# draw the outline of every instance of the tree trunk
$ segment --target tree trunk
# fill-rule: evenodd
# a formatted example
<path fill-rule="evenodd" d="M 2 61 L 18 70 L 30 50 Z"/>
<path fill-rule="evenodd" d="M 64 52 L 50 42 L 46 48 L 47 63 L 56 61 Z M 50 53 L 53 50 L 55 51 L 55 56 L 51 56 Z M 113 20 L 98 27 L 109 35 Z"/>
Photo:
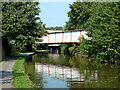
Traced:
<path fill-rule="evenodd" d="M 32 52 L 32 44 L 27 44 L 26 47 L 26 52 Z"/>

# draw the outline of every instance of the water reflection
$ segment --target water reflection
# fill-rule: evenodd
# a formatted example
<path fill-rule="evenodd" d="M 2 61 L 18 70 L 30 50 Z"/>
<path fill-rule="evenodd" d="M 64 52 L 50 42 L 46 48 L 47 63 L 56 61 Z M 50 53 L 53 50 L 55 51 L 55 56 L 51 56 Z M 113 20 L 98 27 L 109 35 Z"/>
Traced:
<path fill-rule="evenodd" d="M 97 82 L 97 71 L 91 72 L 91 75 L 89 71 L 90 70 L 84 70 L 84 72 L 82 73 L 79 72 L 79 68 L 65 66 L 61 66 L 49 64 L 35 63 L 35 72 L 40 73 L 46 74 L 50 77 L 55 77 L 55 79 L 61 79 L 62 80 L 75 82 L 80 83 L 85 81 L 85 74 L 90 74 L 86 81 L 87 82 Z"/>
<path fill-rule="evenodd" d="M 55 60 L 58 60 L 60 58 L 60 54 L 54 54 L 50 53 L 49 55 L 48 53 L 48 56 Z"/>
<path fill-rule="evenodd" d="M 73 57 L 65 55 L 49 54 L 37 54 L 32 56 L 24 63 L 26 72 L 27 74 L 30 78 L 36 85 L 37 87 L 46 88 L 119 88 L 120 84 L 119 86 L 119 66 L 112 64 L 102 64 L 93 62 L 89 62 L 85 59 L 77 57 Z"/>

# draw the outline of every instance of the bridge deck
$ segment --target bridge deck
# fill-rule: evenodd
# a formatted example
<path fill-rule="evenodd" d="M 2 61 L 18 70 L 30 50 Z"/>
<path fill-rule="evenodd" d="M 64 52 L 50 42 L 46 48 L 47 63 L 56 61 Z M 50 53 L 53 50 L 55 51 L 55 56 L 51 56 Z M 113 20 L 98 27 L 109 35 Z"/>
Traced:
<path fill-rule="evenodd" d="M 47 36 L 43 36 L 42 39 L 44 41 L 40 42 L 35 42 L 38 44 L 55 44 L 68 43 L 78 43 L 79 42 L 79 38 L 82 36 L 87 39 L 89 37 L 86 35 L 86 31 L 84 30 L 77 30 L 73 31 L 66 31 L 56 32 L 48 33 Z"/>

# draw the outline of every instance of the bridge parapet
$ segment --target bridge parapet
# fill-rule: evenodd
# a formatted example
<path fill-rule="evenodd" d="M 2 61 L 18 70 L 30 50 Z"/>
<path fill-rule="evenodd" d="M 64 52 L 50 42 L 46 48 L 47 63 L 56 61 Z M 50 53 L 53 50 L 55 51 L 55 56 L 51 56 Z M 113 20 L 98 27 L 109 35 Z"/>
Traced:
<path fill-rule="evenodd" d="M 66 31 L 52 32 L 47 34 L 47 36 L 43 36 L 42 39 L 44 41 L 40 42 L 37 42 L 37 44 L 52 44 L 65 43 L 78 43 L 79 42 L 79 38 L 83 36 L 84 38 L 88 39 L 88 36 L 86 34 L 88 33 L 84 30 L 75 30 L 73 31 Z"/>

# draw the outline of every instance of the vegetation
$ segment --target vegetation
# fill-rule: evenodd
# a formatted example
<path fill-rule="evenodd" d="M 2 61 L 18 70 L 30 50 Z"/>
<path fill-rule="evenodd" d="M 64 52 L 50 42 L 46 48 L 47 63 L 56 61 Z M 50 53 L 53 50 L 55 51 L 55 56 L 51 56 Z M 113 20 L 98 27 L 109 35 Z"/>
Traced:
<path fill-rule="evenodd" d="M 78 54 L 79 54 L 80 50 L 79 51 L 79 46 L 76 44 L 60 44 L 61 52 L 61 54 L 65 54 L 75 56 Z"/>
<path fill-rule="evenodd" d="M 61 52 L 61 54 L 68 54 L 69 56 L 70 53 L 69 48 L 73 46 L 72 44 L 60 44 Z"/>
<path fill-rule="evenodd" d="M 13 56 L 21 54 L 20 52 L 14 52 L 9 55 L 12 56 Z"/>
<path fill-rule="evenodd" d="M 120 62 L 120 36 L 119 23 L 120 25 L 119 17 L 120 15 L 119 10 L 120 2 L 112 2 L 94 3 L 77 2 L 70 5 L 71 10 L 68 14 L 69 18 L 70 17 L 68 22 L 66 24 L 66 28 L 69 29 L 86 29 L 88 37 L 91 39 L 87 40 L 83 38 L 82 37 L 79 48 L 82 53 L 87 55 L 91 60 L 99 61 L 110 62 Z"/>
<path fill-rule="evenodd" d="M 45 31 L 44 29 L 45 25 L 43 25 L 43 24 L 38 16 L 40 12 L 40 10 L 38 6 L 40 4 L 37 2 L 3 2 L 2 9 L 2 25 L 3 23 L 2 27 L 3 39 L 5 38 L 7 40 L 3 40 L 3 42 L 8 43 L 12 42 L 11 41 L 11 40 L 15 40 L 14 41 L 16 45 L 17 51 L 19 51 L 26 50 L 22 52 L 28 51 L 31 51 L 32 50 L 31 48 L 33 43 L 35 43 L 35 41 L 41 41 L 40 37 L 43 35 L 44 35 Z M 38 21 L 39 19 L 39 23 Z"/>
<path fill-rule="evenodd" d="M 61 26 L 57 26 L 55 27 L 48 27 L 45 29 L 50 30 L 63 30 L 63 27 Z"/>
<path fill-rule="evenodd" d="M 35 86 L 31 80 L 29 78 L 25 72 L 25 69 L 23 64 L 26 58 L 27 57 L 22 57 L 18 58 L 13 68 L 13 81 L 14 79 L 13 84 L 13 88 L 34 88 Z"/>
<path fill-rule="evenodd" d="M 71 9 L 68 13 L 69 21 L 67 22 L 66 23 L 65 29 L 68 30 L 75 30 L 82 29 L 86 29 L 85 26 L 85 24 L 90 17 L 91 15 L 90 16 L 91 10 L 91 6 L 94 4 L 90 2 L 76 2 L 72 4 L 71 3 L 70 8 Z"/>
<path fill-rule="evenodd" d="M 42 81 L 41 78 L 36 78 L 37 75 L 37 73 L 34 72 L 37 72 L 35 71 L 35 63 L 36 61 L 33 60 L 35 58 L 33 57 L 34 55 L 33 56 L 29 56 L 26 61 L 24 62 L 25 72 L 28 76 L 30 79 L 35 84 L 35 88 L 42 88 L 42 83 L 40 83 Z M 36 55 L 36 54 L 35 54 Z"/>
<path fill-rule="evenodd" d="M 120 22 L 119 18 L 120 14 L 119 12 L 120 2 L 110 2 L 98 3 L 76 2 L 69 6 L 71 10 L 72 11 L 68 12 L 69 20 L 66 24 L 65 29 L 68 30 L 85 29 L 87 32 L 88 37 L 89 35 L 89 39 L 86 39 L 82 37 L 79 44 L 68 44 L 60 45 L 61 49 L 61 53 L 66 54 L 74 55 L 76 56 L 77 53 L 82 54 L 86 54 L 90 59 L 91 60 L 97 61 L 112 62 L 120 62 L 120 33 L 119 26 Z M 47 33 L 44 29 L 55 30 L 63 30 L 63 27 L 59 26 L 53 27 L 49 27 L 45 28 L 45 26 L 42 22 L 38 16 L 40 12 L 40 10 L 38 6 L 40 4 L 37 2 L 2 2 L 2 30 L 3 28 L 2 34 L 0 33 L 1 36 L 3 33 L 2 39 L 4 52 L 7 52 L 6 56 L 7 55 L 13 56 L 19 54 L 20 54 L 20 52 L 32 51 L 32 45 L 33 45 L 33 49 L 37 51 L 42 51 L 41 49 L 47 49 L 47 46 L 43 45 L 38 46 L 33 43 L 38 42 L 42 40 L 40 38 Z M 104 85 L 105 87 L 106 81 L 110 83 L 109 86 L 107 87 L 113 87 L 110 84 L 115 84 L 113 85 L 115 88 L 117 81 L 119 77 L 114 75 L 117 75 L 118 71 L 117 72 L 118 67 L 114 67 L 114 65 L 107 64 L 99 64 L 99 66 L 97 62 L 95 66 L 94 63 L 86 61 L 86 58 L 82 58 L 85 60 L 80 59 L 81 57 L 68 57 L 67 55 L 59 58 L 59 60 L 54 60 L 58 57 L 54 54 L 54 59 L 44 55 L 40 55 L 40 59 L 39 56 L 38 58 L 39 54 L 38 55 L 34 55 L 33 57 L 29 57 L 29 61 L 25 62 L 26 57 L 20 57 L 16 62 L 13 68 L 13 84 L 14 88 L 41 88 L 42 86 L 42 76 L 36 81 L 35 65 L 35 61 L 37 61 L 45 63 L 50 63 L 64 65 L 68 65 L 78 67 L 80 67 L 80 72 L 84 73 L 84 71 L 90 74 L 94 71 L 97 71 L 99 75 L 98 74 L 100 84 L 92 83 L 92 86 L 90 85 L 87 87 L 93 87 L 91 86 L 100 87 L 102 86 L 100 85 Z M 45 53 L 49 53 L 48 49 L 43 51 Z M 110 75 L 112 70 L 115 74 Z M 91 75 L 86 75 L 85 78 L 90 76 Z M 75 85 L 70 85 L 74 88 Z M 106 77 L 110 77 L 111 78 L 106 78 Z M 18 53 L 15 49 L 17 49 Z M 110 65 L 110 69 L 108 66 Z M 105 68 L 103 68 L 104 66 L 105 65 Z M 46 59 L 43 58 L 46 57 Z M 103 72 L 100 71 L 103 70 Z M 24 67 L 25 64 L 25 69 Z"/>
<path fill-rule="evenodd" d="M 88 40 L 87 40 L 83 38 L 79 40 L 81 41 L 79 45 L 80 46 L 69 44 L 71 45 L 61 45 L 62 51 L 62 53 L 66 53 L 70 54 L 75 55 L 75 52 L 79 52 L 83 54 L 85 54 L 92 60 L 110 62 L 120 62 L 120 33 L 119 26 L 120 22 L 119 18 L 120 14 L 119 12 L 120 2 L 105 2 L 101 3 L 93 2 L 74 2 L 74 3 L 70 5 L 70 11 L 68 12 L 69 20 L 66 24 L 65 29 L 68 30 L 85 29 L 90 39 Z M 7 52 L 6 56 L 8 56 L 11 52 L 15 52 L 14 46 L 16 48 L 18 52 L 21 52 L 32 51 L 32 44 L 36 42 L 37 41 L 41 41 L 41 36 L 46 34 L 45 28 L 45 26 L 42 22 L 38 16 L 40 12 L 40 8 L 38 7 L 39 3 L 37 2 L 2 2 L 2 30 L 3 37 L 2 35 L 2 41 L 4 52 Z M 63 27 L 59 26 L 55 26 L 57 27 L 50 27 L 46 28 L 46 29 L 53 30 L 63 30 Z M 37 47 L 38 46 L 34 45 L 33 46 L 35 51 Z"/>

